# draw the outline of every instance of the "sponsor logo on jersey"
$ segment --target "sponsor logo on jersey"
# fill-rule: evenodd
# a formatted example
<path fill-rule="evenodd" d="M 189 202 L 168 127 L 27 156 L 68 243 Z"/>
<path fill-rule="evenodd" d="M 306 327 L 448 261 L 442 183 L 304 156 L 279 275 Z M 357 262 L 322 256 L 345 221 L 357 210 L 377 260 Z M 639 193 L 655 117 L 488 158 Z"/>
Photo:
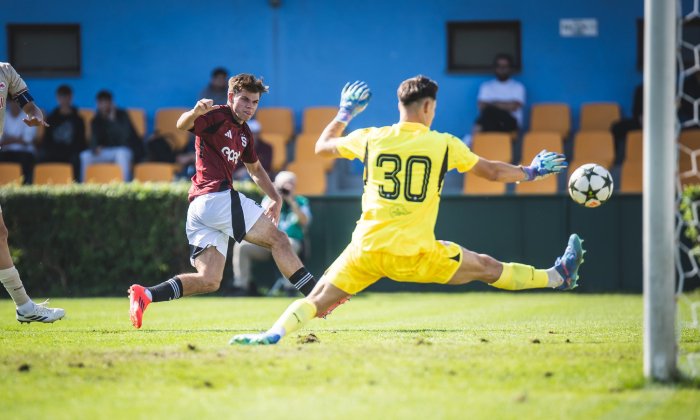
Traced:
<path fill-rule="evenodd" d="M 231 149 L 227 146 L 226 146 L 221 149 L 221 151 L 228 160 L 234 162 L 236 165 L 241 154 L 241 153 Z"/>
<path fill-rule="evenodd" d="M 245 147 L 247 146 L 247 139 L 246 137 L 242 135 L 241 138 L 242 146 Z"/>
<path fill-rule="evenodd" d="M 226 137 L 230 139 L 232 139 L 232 134 L 231 130 L 228 130 L 225 134 Z"/>

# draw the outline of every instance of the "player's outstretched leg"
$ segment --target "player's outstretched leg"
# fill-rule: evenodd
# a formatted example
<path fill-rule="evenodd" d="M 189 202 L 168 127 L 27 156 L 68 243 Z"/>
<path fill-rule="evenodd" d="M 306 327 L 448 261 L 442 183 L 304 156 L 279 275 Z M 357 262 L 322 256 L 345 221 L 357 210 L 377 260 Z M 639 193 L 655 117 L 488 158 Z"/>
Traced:
<path fill-rule="evenodd" d="M 555 288 L 559 290 L 570 290 L 576 288 L 579 276 L 578 275 L 578 271 L 581 265 L 584 261 L 583 257 L 586 251 L 582 247 L 583 240 L 576 234 L 572 234 L 569 239 L 564 254 L 555 261 L 554 267 L 562 278 L 563 280 L 562 284 Z"/>
<path fill-rule="evenodd" d="M 143 314 L 149 304 L 153 302 L 161 302 L 174 300 L 186 296 L 215 292 L 220 287 L 226 258 L 217 248 L 212 246 L 207 248 L 196 256 L 194 263 L 197 272 L 180 274 L 154 286 L 144 287 L 138 284 L 132 285 L 128 290 L 130 302 L 130 318 L 134 328 L 140 328 L 142 324 Z"/>
<path fill-rule="evenodd" d="M 460 266 L 448 283 L 454 285 L 465 284 L 475 280 L 482 281 L 494 287 L 505 290 L 520 290 L 540 288 L 553 288 L 561 290 L 570 290 L 577 286 L 579 268 L 583 261 L 584 250 L 581 245 L 582 241 L 576 234 L 572 234 L 568 241 L 567 247 L 563 255 L 556 260 L 555 265 L 547 269 L 539 269 L 529 265 L 513 262 L 503 263 L 487 255 L 478 253 L 462 248 L 462 253 Z"/>

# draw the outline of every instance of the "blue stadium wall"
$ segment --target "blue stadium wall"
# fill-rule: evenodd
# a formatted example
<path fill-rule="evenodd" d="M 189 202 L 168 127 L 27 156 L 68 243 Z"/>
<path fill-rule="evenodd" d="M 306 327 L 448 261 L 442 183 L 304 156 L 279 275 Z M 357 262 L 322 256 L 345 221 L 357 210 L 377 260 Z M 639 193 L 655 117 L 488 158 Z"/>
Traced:
<path fill-rule="evenodd" d="M 78 23 L 82 31 L 82 75 L 74 78 L 26 78 L 36 99 L 45 108 L 54 107 L 54 89 L 63 82 L 74 86 L 76 102 L 80 107 L 94 107 L 94 95 L 100 88 L 112 89 L 120 106 L 146 108 L 150 122 L 157 107 L 192 106 L 213 68 L 222 65 L 234 72 L 251 72 L 263 76 L 272 89 L 261 106 L 291 106 L 298 114 L 305 106 L 337 104 L 338 92 L 346 80 L 365 79 L 374 89 L 373 103 L 358 124 L 383 126 L 397 118 L 395 92 L 398 82 L 421 72 L 440 82 L 439 109 L 433 128 L 458 134 L 469 131 L 476 114 L 475 98 L 479 84 L 490 76 L 447 73 L 446 22 L 468 20 L 520 20 L 522 25 L 523 72 L 515 77 L 527 86 L 528 102 L 562 101 L 570 104 L 575 117 L 581 103 L 593 101 L 618 101 L 629 114 L 632 91 L 642 78 L 636 66 L 636 21 L 643 16 L 643 0 L 535 1 L 509 0 L 488 1 L 478 0 L 408 0 L 396 1 L 357 0 L 352 2 L 312 0 L 281 0 L 281 6 L 275 9 L 265 0 L 162 1 L 124 0 L 110 2 L 69 0 L 36 2 L 6 1 L 0 14 L 0 60 L 8 60 L 6 23 Z M 560 18 L 597 18 L 600 36 L 592 38 L 562 38 L 559 34 Z"/>

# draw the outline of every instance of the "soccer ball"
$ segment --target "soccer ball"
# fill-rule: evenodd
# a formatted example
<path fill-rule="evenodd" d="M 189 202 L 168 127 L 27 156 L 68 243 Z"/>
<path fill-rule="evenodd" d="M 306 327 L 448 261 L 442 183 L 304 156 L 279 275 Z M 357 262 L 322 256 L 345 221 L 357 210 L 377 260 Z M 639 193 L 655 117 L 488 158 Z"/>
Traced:
<path fill-rule="evenodd" d="M 577 203 L 589 208 L 598 207 L 609 199 L 612 194 L 613 188 L 613 180 L 611 175 L 608 170 L 601 166 L 593 163 L 589 163 L 581 166 L 574 171 L 571 176 L 568 183 L 568 190 L 571 197 Z"/>

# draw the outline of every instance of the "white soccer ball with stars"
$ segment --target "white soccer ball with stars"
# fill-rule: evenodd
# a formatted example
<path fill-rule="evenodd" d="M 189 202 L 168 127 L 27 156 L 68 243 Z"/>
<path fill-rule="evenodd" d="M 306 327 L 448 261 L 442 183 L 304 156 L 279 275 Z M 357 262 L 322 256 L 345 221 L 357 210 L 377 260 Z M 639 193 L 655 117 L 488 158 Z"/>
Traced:
<path fill-rule="evenodd" d="M 568 186 L 568 190 L 571 197 L 577 203 L 589 208 L 597 207 L 604 203 L 611 197 L 613 190 L 613 180 L 611 175 L 607 169 L 599 165 L 593 163 L 589 163 L 581 166 L 574 171 L 569 179 Z"/>

